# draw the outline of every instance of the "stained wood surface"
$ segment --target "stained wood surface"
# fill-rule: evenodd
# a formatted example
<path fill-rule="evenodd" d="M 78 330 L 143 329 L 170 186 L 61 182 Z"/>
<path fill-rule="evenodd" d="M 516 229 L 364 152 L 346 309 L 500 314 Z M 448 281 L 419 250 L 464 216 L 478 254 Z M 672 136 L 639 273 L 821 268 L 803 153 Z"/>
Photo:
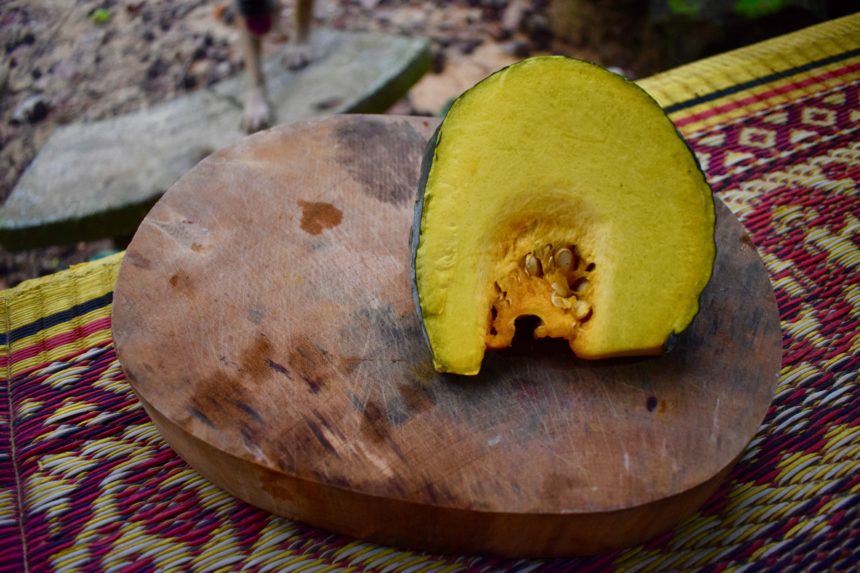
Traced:
<path fill-rule="evenodd" d="M 261 507 L 329 529 L 379 541 L 435 550 L 524 555 L 587 553 L 640 541 L 685 519 L 712 492 L 754 434 L 770 403 L 781 363 L 781 337 L 776 306 L 767 275 L 746 232 L 725 207 L 718 203 L 718 255 L 712 281 L 701 297 L 701 312 L 670 353 L 658 358 L 590 362 L 579 360 L 560 342 L 537 343 L 530 349 L 487 354 L 480 377 L 468 378 L 435 374 L 419 329 L 410 291 L 408 240 L 421 154 L 437 120 L 388 116 L 342 116 L 299 123 L 258 134 L 206 159 L 171 188 L 146 218 L 126 253 L 114 299 L 114 336 L 122 367 L 151 417 L 171 446 L 205 476 L 239 497 Z"/>

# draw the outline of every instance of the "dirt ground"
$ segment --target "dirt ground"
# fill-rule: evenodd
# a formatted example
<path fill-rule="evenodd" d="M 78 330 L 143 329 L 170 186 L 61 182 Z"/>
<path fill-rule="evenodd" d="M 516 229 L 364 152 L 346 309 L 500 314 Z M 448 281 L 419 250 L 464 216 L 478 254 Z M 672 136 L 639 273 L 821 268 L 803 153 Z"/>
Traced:
<path fill-rule="evenodd" d="M 243 71 L 232 0 L 4 0 L 0 6 L 0 200 L 5 200 L 18 178 L 56 126 L 75 121 L 97 120 L 150 106 Z M 454 96 L 497 69 L 526 56 L 542 53 L 561 53 L 594 61 L 632 77 L 643 77 L 678 62 L 666 57 L 665 44 L 655 40 L 655 28 L 648 2 L 624 0 L 575 0 L 550 2 L 546 0 L 316 0 L 314 26 L 350 30 L 374 30 L 394 34 L 427 36 L 431 41 L 434 68 L 390 113 L 438 114 Z M 0 289 L 10 287 L 25 279 L 47 274 L 124 247 L 110 238 L 101 241 L 11 253 L 0 250 Z M 284 18 L 292 18 L 293 0 L 282 0 Z M 276 50 L 283 38 L 267 40 L 267 50 Z"/>

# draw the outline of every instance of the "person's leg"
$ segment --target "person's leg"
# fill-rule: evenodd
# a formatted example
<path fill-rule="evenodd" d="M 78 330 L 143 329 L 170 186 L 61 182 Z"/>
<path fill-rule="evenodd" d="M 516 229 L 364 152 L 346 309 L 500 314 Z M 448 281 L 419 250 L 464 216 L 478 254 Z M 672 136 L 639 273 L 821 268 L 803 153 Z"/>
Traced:
<path fill-rule="evenodd" d="M 311 27 L 313 16 L 313 0 L 296 0 L 295 15 L 295 23 L 293 35 L 285 56 L 285 64 L 292 69 L 297 69 L 305 66 L 312 60 L 312 50 L 310 41 Z"/>
<path fill-rule="evenodd" d="M 273 118 L 271 106 L 268 100 L 264 75 L 262 69 L 262 61 L 261 52 L 262 36 L 270 31 L 275 14 L 271 4 L 268 0 L 238 0 L 237 4 L 240 20 L 241 45 L 249 84 L 245 100 L 241 126 L 244 131 L 251 133 L 270 126 Z"/>

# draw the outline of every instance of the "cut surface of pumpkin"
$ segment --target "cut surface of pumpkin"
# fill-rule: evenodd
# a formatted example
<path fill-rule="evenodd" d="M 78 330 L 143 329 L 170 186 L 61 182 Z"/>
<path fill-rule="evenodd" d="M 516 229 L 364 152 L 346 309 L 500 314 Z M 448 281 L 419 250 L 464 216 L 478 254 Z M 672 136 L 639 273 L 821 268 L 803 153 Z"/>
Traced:
<path fill-rule="evenodd" d="M 670 335 L 684 331 L 698 311 L 698 297 L 709 280 L 715 255 L 713 195 L 692 153 L 658 104 L 637 85 L 592 64 L 563 57 L 537 57 L 520 62 L 485 79 L 455 101 L 428 148 L 422 168 L 412 239 L 414 294 L 437 371 L 476 375 L 486 350 L 511 346 L 520 317 L 532 317 L 533 337 L 565 338 L 577 356 L 588 359 L 660 353 Z"/>

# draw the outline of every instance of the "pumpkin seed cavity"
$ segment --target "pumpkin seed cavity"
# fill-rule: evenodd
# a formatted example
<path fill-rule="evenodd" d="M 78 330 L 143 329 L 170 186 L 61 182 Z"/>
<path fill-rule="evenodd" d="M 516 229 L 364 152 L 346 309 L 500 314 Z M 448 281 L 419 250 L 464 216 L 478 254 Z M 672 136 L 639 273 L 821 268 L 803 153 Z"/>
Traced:
<path fill-rule="evenodd" d="M 577 331 L 593 317 L 592 304 L 587 300 L 591 285 L 590 276 L 597 266 L 592 262 L 583 260 L 574 244 L 556 248 L 551 244 L 545 244 L 520 256 L 516 268 L 503 277 L 493 283 L 494 295 L 488 315 L 489 323 L 486 338 L 486 347 L 498 349 L 510 346 L 516 332 L 517 320 L 525 316 L 537 317 L 538 322 L 533 334 L 534 338 L 553 337 L 573 339 Z"/>

